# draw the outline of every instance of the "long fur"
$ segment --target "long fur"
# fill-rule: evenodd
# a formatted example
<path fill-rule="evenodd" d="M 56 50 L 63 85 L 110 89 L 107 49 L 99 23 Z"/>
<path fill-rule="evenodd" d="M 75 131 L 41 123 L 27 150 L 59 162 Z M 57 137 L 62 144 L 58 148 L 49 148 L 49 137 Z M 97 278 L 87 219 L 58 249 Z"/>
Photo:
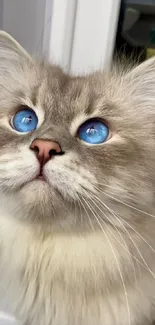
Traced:
<path fill-rule="evenodd" d="M 24 325 L 150 325 L 155 317 L 155 149 L 155 58 L 151 59 L 136 67 L 121 69 L 115 68 L 107 73 L 97 73 L 84 77 L 67 76 L 59 67 L 52 66 L 45 62 L 38 62 L 33 59 L 5 32 L 0 32 L 0 280 L 0 307 L 5 311 L 13 314 Z M 82 123 L 93 117 L 103 120 L 110 127 L 109 139 L 101 145 L 89 145 L 79 140 L 78 129 Z M 63 156 L 56 156 L 46 163 L 43 171 L 46 182 L 35 179 L 40 167 L 36 155 L 31 149 L 31 143 L 36 138 L 52 140 L 59 142 L 64 152 Z M 33 132 L 26 134 L 19 133 L 12 126 L 12 116 L 24 106 L 29 107 L 35 111 L 38 117 L 38 128 Z"/>

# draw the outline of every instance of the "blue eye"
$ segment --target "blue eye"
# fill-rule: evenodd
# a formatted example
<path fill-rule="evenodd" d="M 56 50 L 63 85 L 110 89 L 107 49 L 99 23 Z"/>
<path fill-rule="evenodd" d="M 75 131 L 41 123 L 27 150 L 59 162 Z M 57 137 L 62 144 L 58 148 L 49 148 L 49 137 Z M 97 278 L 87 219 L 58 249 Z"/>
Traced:
<path fill-rule="evenodd" d="M 98 120 L 92 119 L 85 122 L 85 123 L 81 125 L 78 131 L 78 137 L 85 142 L 92 144 L 99 144 L 104 142 L 107 140 L 109 133 L 109 128 L 102 122 Z"/>
<path fill-rule="evenodd" d="M 36 129 L 38 123 L 38 119 L 35 113 L 32 109 L 28 108 L 23 108 L 23 109 L 17 112 L 14 116 L 12 120 L 12 124 L 13 128 L 19 132 L 23 132 L 24 133 L 34 131 L 32 130 Z"/>

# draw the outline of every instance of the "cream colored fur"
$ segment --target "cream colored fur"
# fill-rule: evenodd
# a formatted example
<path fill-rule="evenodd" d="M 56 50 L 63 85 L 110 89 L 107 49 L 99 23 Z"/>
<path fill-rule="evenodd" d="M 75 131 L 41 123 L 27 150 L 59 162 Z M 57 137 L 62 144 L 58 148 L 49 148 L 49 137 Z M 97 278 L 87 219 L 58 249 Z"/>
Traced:
<path fill-rule="evenodd" d="M 150 325 L 155 317 L 155 175 L 155 58 L 129 71 L 116 70 L 106 75 L 99 73 L 91 76 L 74 78 L 67 76 L 57 67 L 52 67 L 45 63 L 36 62 L 27 55 L 16 42 L 5 33 L 1 31 L 0 36 L 0 212 L 0 307 L 17 317 L 21 325 Z M 77 129 L 84 121 L 93 116 L 102 118 L 108 122 L 111 131 L 109 140 L 103 145 L 89 146 L 77 140 Z M 59 142 L 66 154 L 54 158 L 45 165 L 44 170 L 47 182 L 43 183 L 34 179 L 38 172 L 39 164 L 35 155 L 30 149 L 31 142 L 36 138 L 53 139 Z M 26 105 L 35 110 L 39 120 L 39 128 L 31 134 L 23 135 L 11 128 L 10 118 L 20 105 Z"/>

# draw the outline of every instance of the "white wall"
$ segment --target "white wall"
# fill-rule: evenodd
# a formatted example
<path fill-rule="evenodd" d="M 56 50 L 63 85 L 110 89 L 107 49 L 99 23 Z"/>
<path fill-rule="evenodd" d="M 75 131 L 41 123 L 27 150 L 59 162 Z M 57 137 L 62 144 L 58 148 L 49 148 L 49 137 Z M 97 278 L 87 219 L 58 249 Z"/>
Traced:
<path fill-rule="evenodd" d="M 3 27 L 3 0 L 0 0 L 0 29 L 4 28 Z"/>
<path fill-rule="evenodd" d="M 3 0 L 3 29 L 8 32 L 20 42 L 25 48 L 25 49 L 31 53 L 36 53 L 41 54 L 43 47 L 43 37 L 45 25 L 45 8 L 46 0 Z"/>

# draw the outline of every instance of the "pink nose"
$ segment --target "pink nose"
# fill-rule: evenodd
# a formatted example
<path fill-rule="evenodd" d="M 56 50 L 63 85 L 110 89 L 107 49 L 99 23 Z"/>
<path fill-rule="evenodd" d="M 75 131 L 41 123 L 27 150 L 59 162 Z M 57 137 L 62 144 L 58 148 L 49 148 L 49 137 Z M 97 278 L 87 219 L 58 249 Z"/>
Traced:
<path fill-rule="evenodd" d="M 33 141 L 30 147 L 36 154 L 37 157 L 40 163 L 43 165 L 53 157 L 51 156 L 53 156 L 57 154 L 62 154 L 62 151 L 60 146 L 57 142 L 53 141 L 44 140 L 40 139 L 37 139 Z"/>

